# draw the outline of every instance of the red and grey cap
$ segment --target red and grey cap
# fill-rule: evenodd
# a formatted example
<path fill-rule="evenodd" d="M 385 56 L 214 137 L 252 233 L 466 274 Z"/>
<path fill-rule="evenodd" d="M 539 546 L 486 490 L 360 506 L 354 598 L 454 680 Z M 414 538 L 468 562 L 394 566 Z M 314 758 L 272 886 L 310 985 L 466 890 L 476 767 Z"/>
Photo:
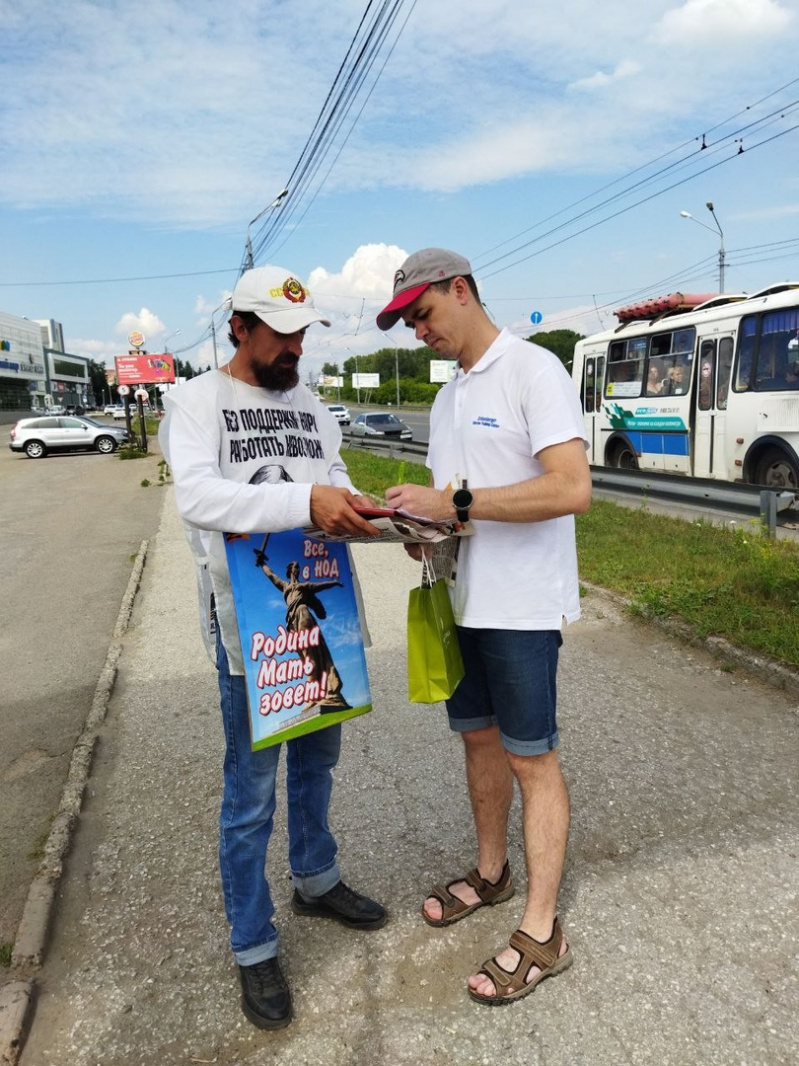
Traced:
<path fill-rule="evenodd" d="M 281 267 L 266 266 L 247 270 L 239 279 L 232 294 L 223 306 L 232 311 L 247 311 L 255 313 L 259 318 L 277 332 L 283 334 L 291 334 L 317 322 L 330 327 L 330 322 L 315 308 L 310 292 L 297 277 Z"/>
<path fill-rule="evenodd" d="M 386 330 L 394 326 L 400 317 L 402 311 L 421 295 L 431 284 L 456 277 L 471 275 L 472 271 L 470 263 L 463 256 L 448 250 L 437 248 L 426 248 L 409 256 L 394 276 L 393 299 L 377 316 L 377 325 L 380 330 Z"/>

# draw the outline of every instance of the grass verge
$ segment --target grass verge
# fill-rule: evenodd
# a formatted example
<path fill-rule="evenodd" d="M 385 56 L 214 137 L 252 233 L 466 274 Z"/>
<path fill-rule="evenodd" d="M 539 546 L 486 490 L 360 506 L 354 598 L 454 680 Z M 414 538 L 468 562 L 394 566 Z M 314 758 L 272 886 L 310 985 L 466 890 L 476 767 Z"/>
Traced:
<path fill-rule="evenodd" d="M 577 516 L 577 540 L 581 578 L 633 600 L 636 613 L 682 620 L 700 637 L 719 636 L 735 645 L 799 667 L 799 544 L 782 540 L 770 540 L 759 533 L 756 522 L 732 530 L 705 522 L 688 522 L 595 500 L 588 514 Z M 349 450 L 343 454 L 353 481 L 361 491 L 383 498 L 386 487 L 401 480 L 427 485 L 429 471 L 422 465 Z"/>

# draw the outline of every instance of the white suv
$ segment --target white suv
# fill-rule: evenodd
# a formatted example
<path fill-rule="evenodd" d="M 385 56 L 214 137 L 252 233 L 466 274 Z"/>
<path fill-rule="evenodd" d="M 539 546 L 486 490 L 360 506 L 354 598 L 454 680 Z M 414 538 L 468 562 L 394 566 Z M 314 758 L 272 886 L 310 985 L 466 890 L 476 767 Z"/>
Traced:
<path fill-rule="evenodd" d="M 328 404 L 327 409 L 340 424 L 348 426 L 350 425 L 351 418 L 349 409 L 344 404 Z"/>
<path fill-rule="evenodd" d="M 10 450 L 18 452 L 23 452 L 30 458 L 42 458 L 52 451 L 68 451 L 93 449 L 106 454 L 112 453 L 129 438 L 126 429 L 110 426 L 90 418 L 78 416 L 48 416 L 19 420 L 10 430 Z"/>

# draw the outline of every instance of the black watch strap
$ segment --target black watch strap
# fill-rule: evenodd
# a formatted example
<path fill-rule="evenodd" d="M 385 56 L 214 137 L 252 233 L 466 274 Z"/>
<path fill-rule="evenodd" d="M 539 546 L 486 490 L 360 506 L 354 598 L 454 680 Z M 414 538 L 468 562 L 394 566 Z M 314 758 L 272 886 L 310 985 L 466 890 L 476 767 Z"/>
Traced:
<path fill-rule="evenodd" d="M 469 511 L 473 503 L 473 493 L 465 487 L 461 487 L 453 492 L 453 504 L 456 510 L 457 521 L 464 523 L 469 520 Z"/>

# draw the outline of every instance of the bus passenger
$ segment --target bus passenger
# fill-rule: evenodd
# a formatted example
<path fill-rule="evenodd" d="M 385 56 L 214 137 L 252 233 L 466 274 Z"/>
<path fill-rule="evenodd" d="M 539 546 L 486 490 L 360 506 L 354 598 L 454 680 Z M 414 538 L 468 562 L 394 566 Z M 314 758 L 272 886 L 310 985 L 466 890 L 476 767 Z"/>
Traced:
<path fill-rule="evenodd" d="M 663 390 L 663 384 L 659 377 L 660 370 L 657 364 L 651 363 L 649 367 L 646 390 L 646 396 L 659 395 Z"/>
<path fill-rule="evenodd" d="M 664 389 L 665 393 L 671 395 L 683 395 L 687 389 L 688 379 L 685 366 L 682 362 L 677 362 L 669 370 L 667 376 L 667 385 Z"/>

